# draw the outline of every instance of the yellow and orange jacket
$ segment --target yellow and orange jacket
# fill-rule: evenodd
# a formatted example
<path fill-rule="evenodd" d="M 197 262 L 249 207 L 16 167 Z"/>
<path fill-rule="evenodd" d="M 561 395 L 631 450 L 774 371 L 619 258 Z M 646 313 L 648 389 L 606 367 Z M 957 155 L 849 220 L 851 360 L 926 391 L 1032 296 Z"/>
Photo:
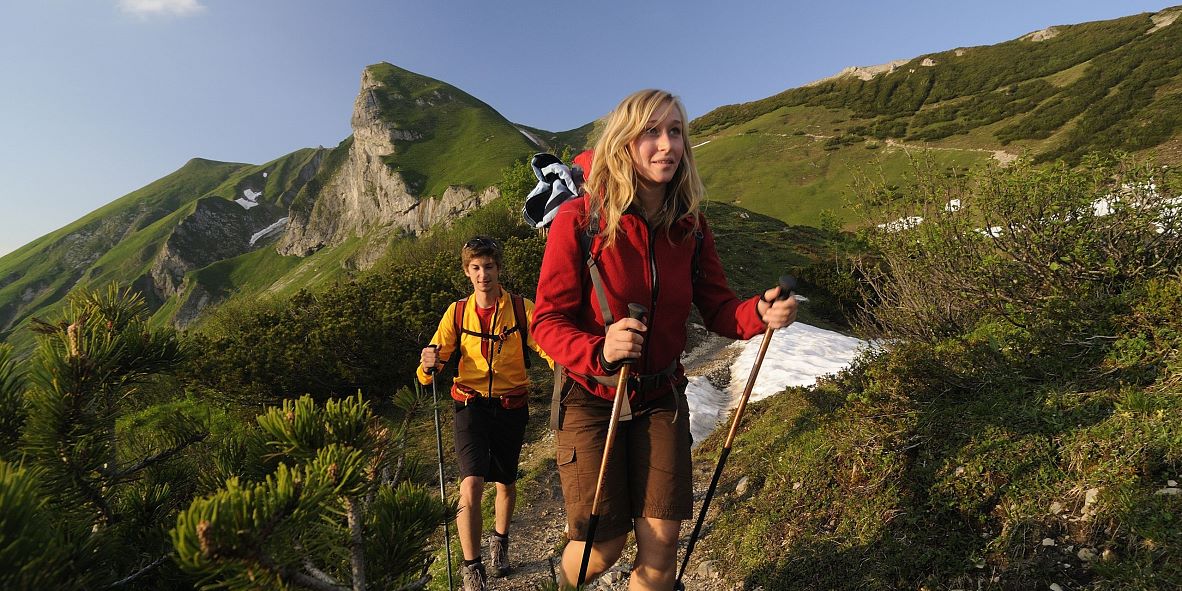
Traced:
<path fill-rule="evenodd" d="M 488 358 L 481 353 L 481 337 L 468 334 L 461 335 L 457 332 L 455 317 L 457 303 L 453 302 L 444 314 L 430 343 L 438 346 L 438 354 L 441 364 L 451 360 L 454 354 L 460 355 L 451 394 L 454 399 L 462 403 L 473 397 L 512 397 L 526 394 L 529 381 L 524 362 L 522 332 L 514 329 L 503 341 L 490 341 Z M 516 319 L 511 297 L 507 290 L 502 289 L 488 334 L 502 335 L 520 324 L 527 329 L 532 320 L 534 305 L 529 299 L 523 299 L 526 317 L 519 323 Z M 469 297 L 463 311 L 462 328 L 475 333 L 483 332 L 476 309 L 475 298 Z M 552 367 L 554 362 L 537 344 L 529 332 L 527 345 Z M 420 364 L 415 371 L 421 384 L 430 384 L 434 376 L 426 373 Z"/>

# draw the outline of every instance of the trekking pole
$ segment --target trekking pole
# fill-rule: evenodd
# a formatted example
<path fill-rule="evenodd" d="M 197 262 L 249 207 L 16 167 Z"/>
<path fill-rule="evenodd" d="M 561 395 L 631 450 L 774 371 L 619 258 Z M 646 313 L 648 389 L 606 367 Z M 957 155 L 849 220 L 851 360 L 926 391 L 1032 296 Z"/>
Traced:
<path fill-rule="evenodd" d="M 706 495 L 697 518 L 696 524 L 688 543 L 674 586 L 674 591 L 684 591 L 684 586 L 681 581 L 702 528 L 707 511 L 718 484 L 723 468 L 731 450 L 739 425 L 772 336 L 773 329 L 769 327 L 765 332 L 760 348 L 741 397 L 735 411 L 730 430 L 723 446 Z M 792 276 L 785 275 L 779 278 L 780 292 L 776 300 L 783 300 L 790 297 L 797 283 Z"/>
<path fill-rule="evenodd" d="M 612 408 L 612 414 L 609 424 L 590 514 L 585 545 L 583 551 L 579 575 L 577 580 L 576 589 L 581 588 L 585 581 L 596 529 L 599 519 L 598 508 L 606 472 L 622 410 L 628 398 L 627 386 L 630 370 L 631 359 L 627 359 L 623 363 L 618 375 L 617 386 Z M 648 312 L 644 306 L 632 303 L 628 305 L 629 317 L 643 322 Z"/>
<path fill-rule="evenodd" d="M 440 413 L 436 382 L 434 378 L 437 369 L 433 367 L 427 370 L 428 375 L 433 375 L 432 388 L 435 430 L 437 446 L 438 466 L 438 476 L 441 499 L 446 505 L 446 496 L 444 476 L 444 465 L 442 441 Z M 448 590 L 453 589 L 452 560 L 450 545 L 449 521 L 445 519 L 444 525 L 445 529 L 445 549 L 447 561 Z M 438 351 L 438 345 L 430 345 L 434 348 Z"/>

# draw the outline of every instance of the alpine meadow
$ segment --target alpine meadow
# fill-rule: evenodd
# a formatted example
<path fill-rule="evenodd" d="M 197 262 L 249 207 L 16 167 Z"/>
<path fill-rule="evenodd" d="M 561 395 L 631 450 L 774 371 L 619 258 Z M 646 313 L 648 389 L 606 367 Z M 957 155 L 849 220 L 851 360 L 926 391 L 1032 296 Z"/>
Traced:
<path fill-rule="evenodd" d="M 720 453 L 730 454 L 691 561 L 686 589 L 1001 590 L 1182 589 L 1182 67 L 1182 6 L 1112 20 L 1054 26 L 996 45 L 955 48 L 872 67 L 858 67 L 760 100 L 720 107 L 688 123 L 692 149 L 709 195 L 704 205 L 732 290 L 755 296 L 785 272 L 797 278 L 801 323 L 863 339 L 855 361 L 804 386 L 775 385 L 778 392 L 749 406 L 730 453 L 725 425 L 695 444 L 695 511 Z M 413 379 L 422 351 L 450 303 L 472 292 L 457 253 L 476 234 L 493 236 L 505 246 L 499 281 L 510 292 L 534 299 L 547 237 L 522 220 L 524 201 L 537 182 L 530 156 L 547 151 L 567 162 L 596 142 L 604 119 L 561 132 L 510 122 L 492 106 L 450 84 L 383 62 L 365 67 L 351 113 L 352 133 L 335 146 L 298 149 L 260 165 L 198 159 L 0 258 L 0 587 L 7 589 L 249 589 L 376 590 L 449 589 L 444 526 L 457 517 L 455 491 L 440 499 L 433 413 L 442 406 Z M 550 412 L 552 370 L 534 357 L 514 542 L 520 568 L 492 589 L 555 589 L 551 569 L 565 542 Z M 701 317 L 691 317 L 686 372 L 723 390 L 746 379 L 733 368 L 737 349 L 704 334 Z M 587 588 L 626 589 L 627 568 Z M 446 477 L 457 477 L 454 449 L 443 444 Z M 451 526 L 451 564 L 462 560 Z"/>

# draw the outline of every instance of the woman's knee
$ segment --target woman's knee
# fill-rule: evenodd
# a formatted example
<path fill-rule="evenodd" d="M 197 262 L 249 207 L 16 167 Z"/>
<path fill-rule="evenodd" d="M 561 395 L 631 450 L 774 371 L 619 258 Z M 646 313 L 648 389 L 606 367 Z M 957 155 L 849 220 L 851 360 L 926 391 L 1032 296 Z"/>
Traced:
<path fill-rule="evenodd" d="M 627 533 L 612 539 L 596 542 L 593 546 L 588 566 L 587 579 L 592 580 L 611 568 L 621 557 L 627 541 Z M 585 542 L 571 542 L 566 549 L 562 566 L 567 579 L 572 583 L 577 576 L 585 546 Z"/>
<path fill-rule="evenodd" d="M 635 527 L 637 542 L 637 564 L 663 569 L 675 562 L 678 537 L 680 533 L 680 521 L 645 518 L 636 520 Z"/>

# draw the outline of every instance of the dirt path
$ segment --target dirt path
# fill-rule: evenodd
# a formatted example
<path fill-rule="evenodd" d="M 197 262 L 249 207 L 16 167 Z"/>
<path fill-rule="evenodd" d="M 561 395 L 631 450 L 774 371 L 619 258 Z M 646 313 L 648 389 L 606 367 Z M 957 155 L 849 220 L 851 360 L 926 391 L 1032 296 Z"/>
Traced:
<path fill-rule="evenodd" d="M 543 435 L 523 448 L 521 466 L 527 477 L 519 483 L 519 498 L 511 530 L 511 558 L 514 568 L 507 578 L 490 580 L 490 589 L 497 591 L 536 591 L 553 580 L 551 562 L 556 563 L 565 542 L 565 518 L 561 488 L 555 465 L 553 434 L 547 430 Z M 689 375 L 704 375 L 718 388 L 724 390 L 730 377 L 729 366 L 738 350 L 726 347 L 732 340 L 708 334 L 701 343 L 683 357 Z M 710 564 L 700 565 L 701 554 L 696 550 L 683 582 L 688 590 L 711 590 L 732 588 L 713 577 Z M 627 574 L 635 555 L 635 545 L 630 543 L 619 563 L 589 589 L 594 591 L 623 590 L 627 588 Z M 695 508 L 700 505 L 713 468 L 714 458 L 696 458 L 695 491 Z M 692 520 L 683 525 L 679 562 L 693 525 Z M 530 407 L 536 417 L 548 417 L 549 409 Z"/>
<path fill-rule="evenodd" d="M 888 148 L 897 148 L 907 151 L 911 150 L 944 151 L 981 152 L 991 154 L 992 158 L 1004 167 L 1016 160 L 1020 156 L 1001 150 L 993 150 L 978 148 L 966 148 L 944 147 L 908 144 L 892 139 L 886 139 L 885 143 Z"/>
<path fill-rule="evenodd" d="M 1018 155 L 1002 150 L 993 150 L 981 148 L 966 148 L 935 146 L 903 142 L 895 139 L 888 139 L 883 142 L 887 149 L 901 149 L 905 151 L 915 150 L 932 151 L 951 151 L 987 153 L 1004 168 L 1019 158 Z M 827 140 L 836 136 L 822 134 L 804 133 L 803 135 L 815 141 Z M 759 133 L 758 135 L 781 137 L 791 137 L 791 134 L 777 133 Z M 698 145 L 704 145 L 711 140 Z"/>

